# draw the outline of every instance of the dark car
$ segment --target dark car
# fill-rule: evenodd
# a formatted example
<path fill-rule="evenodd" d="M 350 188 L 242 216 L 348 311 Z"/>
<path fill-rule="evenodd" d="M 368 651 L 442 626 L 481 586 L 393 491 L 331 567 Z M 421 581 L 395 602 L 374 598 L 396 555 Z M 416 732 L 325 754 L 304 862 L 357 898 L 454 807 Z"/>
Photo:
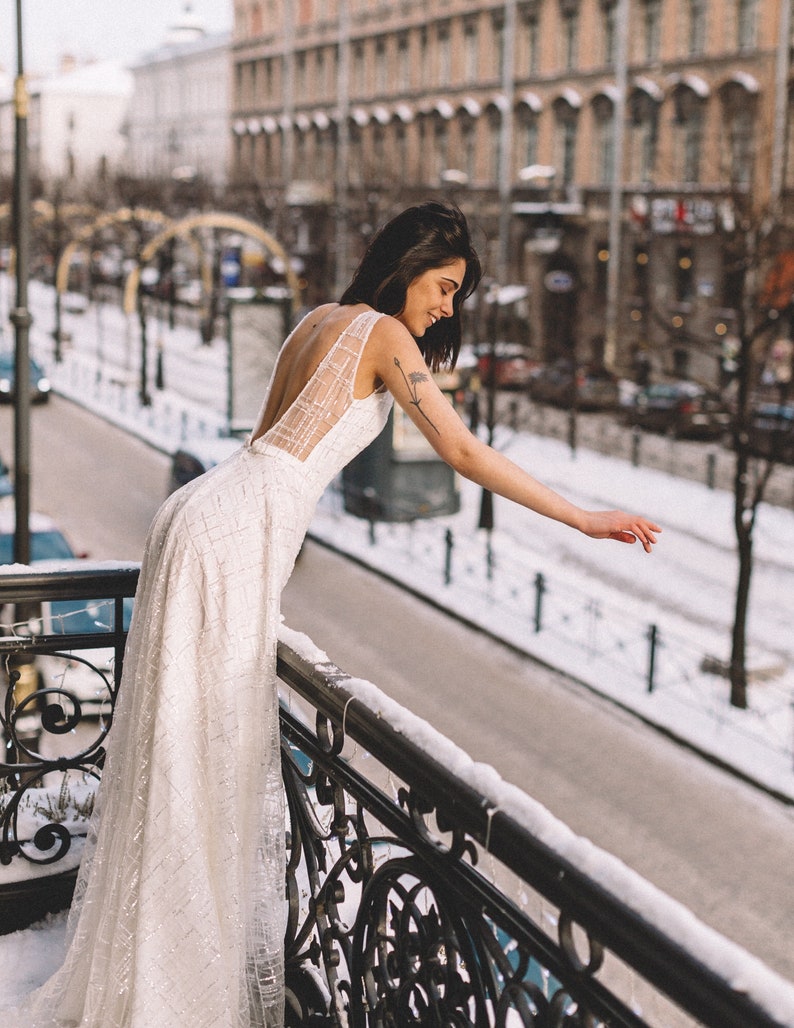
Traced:
<path fill-rule="evenodd" d="M 2 351 L 0 355 L 0 402 L 12 402 L 15 397 L 15 354 L 10 351 Z M 30 397 L 33 402 L 46 402 L 50 396 L 51 384 L 40 365 L 31 358 L 29 365 L 30 387 Z"/>
<path fill-rule="evenodd" d="M 626 418 L 633 426 L 654 432 L 666 433 L 676 438 L 712 440 L 720 438 L 730 428 L 731 414 L 719 395 L 710 392 L 695 383 L 686 381 L 651 384 L 636 393 L 626 412 Z"/>
<path fill-rule="evenodd" d="M 584 365 L 575 369 L 571 361 L 562 360 L 538 369 L 529 383 L 529 395 L 533 400 L 564 408 L 576 407 L 585 411 L 612 410 L 618 407 L 620 394 L 618 378 L 606 368 L 594 365 Z"/>
<path fill-rule="evenodd" d="M 784 404 L 770 402 L 757 404 L 752 413 L 749 434 L 751 451 L 756 455 L 771 460 L 794 464 L 794 403 Z"/>
<path fill-rule="evenodd" d="M 215 438 L 200 438 L 184 442 L 181 448 L 175 452 L 172 458 L 168 486 L 169 494 L 205 472 L 238 450 L 242 444 L 240 438 L 228 437 L 217 437 Z"/>

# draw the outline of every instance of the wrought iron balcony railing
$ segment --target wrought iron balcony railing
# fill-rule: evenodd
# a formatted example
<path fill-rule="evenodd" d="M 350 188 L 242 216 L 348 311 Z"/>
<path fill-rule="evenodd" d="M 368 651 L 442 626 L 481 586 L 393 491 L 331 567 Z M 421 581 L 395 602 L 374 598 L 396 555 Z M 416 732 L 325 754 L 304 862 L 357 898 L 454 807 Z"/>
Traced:
<path fill-rule="evenodd" d="M 287 1025 L 424 1026 L 620 1026 L 705 1024 L 720 1028 L 794 1025 L 794 987 L 611 857 L 578 838 L 518 788 L 508 784 L 371 685 L 348 677 L 302 636 L 285 630 L 279 648 L 283 767 L 289 817 L 286 878 Z M 66 571 L 0 573 L 0 659 L 6 675 L 2 723 L 6 755 L 0 766 L 0 923 L 10 932 L 67 903 L 101 768 L 120 675 L 129 603 L 137 580 L 137 566 L 80 565 Z M 91 618 L 90 626 L 79 624 L 81 611 Z"/>

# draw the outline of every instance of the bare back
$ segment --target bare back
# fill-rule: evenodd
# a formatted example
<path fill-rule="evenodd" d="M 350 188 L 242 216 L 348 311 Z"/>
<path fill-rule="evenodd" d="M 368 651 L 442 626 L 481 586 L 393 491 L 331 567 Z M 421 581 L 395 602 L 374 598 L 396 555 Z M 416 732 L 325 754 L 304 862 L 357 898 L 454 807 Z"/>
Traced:
<path fill-rule="evenodd" d="M 286 341 L 279 355 L 267 401 L 251 436 L 252 441 L 262 436 L 278 422 L 300 395 L 339 336 L 362 311 L 368 309 L 363 305 L 341 305 L 334 303 L 321 306 L 310 312 L 296 327 Z M 372 374 L 364 365 L 358 371 L 354 386 L 354 396 L 361 399 L 372 392 L 375 386 Z"/>

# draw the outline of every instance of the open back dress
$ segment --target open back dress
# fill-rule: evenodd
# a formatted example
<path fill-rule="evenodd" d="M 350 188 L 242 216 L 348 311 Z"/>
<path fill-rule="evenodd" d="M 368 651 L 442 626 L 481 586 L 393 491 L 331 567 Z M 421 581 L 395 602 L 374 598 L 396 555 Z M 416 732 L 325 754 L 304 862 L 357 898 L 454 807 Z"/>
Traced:
<path fill-rule="evenodd" d="M 153 520 L 145 550 L 107 760 L 69 922 L 69 946 L 64 966 L 15 1013 L 25 1028 L 245 1028 L 282 1025 L 285 909 L 285 820 L 280 761 L 276 660 L 281 595 L 321 494 L 333 478 L 384 427 L 392 401 L 386 390 L 354 399 L 355 375 L 367 338 L 380 313 L 367 311 L 352 318 L 290 408 L 266 433 L 169 497 Z"/>

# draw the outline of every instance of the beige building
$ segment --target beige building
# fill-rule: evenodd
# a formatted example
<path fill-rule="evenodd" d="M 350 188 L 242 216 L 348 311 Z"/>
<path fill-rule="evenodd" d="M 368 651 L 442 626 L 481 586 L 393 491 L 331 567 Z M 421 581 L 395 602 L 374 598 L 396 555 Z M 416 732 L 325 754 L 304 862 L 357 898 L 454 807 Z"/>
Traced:
<path fill-rule="evenodd" d="M 303 261 L 310 291 L 327 296 L 345 281 L 371 226 L 408 201 L 440 192 L 453 197 L 472 216 L 489 276 L 498 283 L 527 286 L 529 300 L 517 303 L 506 329 L 546 359 L 575 352 L 580 359 L 606 358 L 626 370 L 641 350 L 658 371 L 718 379 L 722 345 L 731 335 L 736 283 L 727 255 L 741 210 L 749 201 L 757 207 L 785 198 L 789 183 L 786 148 L 789 101 L 790 12 L 776 0 L 382 0 L 236 0 L 232 48 L 232 176 L 238 186 L 256 190 L 272 213 L 273 227 Z"/>

